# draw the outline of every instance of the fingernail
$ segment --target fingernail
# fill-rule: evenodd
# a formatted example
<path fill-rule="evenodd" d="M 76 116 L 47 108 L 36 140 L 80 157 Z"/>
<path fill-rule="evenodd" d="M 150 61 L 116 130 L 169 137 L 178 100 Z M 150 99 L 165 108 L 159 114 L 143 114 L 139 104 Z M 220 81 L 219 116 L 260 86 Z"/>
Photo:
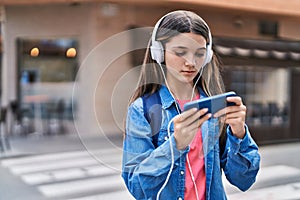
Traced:
<path fill-rule="evenodd" d="M 195 112 L 199 109 L 196 108 L 192 108 L 192 111 Z"/>

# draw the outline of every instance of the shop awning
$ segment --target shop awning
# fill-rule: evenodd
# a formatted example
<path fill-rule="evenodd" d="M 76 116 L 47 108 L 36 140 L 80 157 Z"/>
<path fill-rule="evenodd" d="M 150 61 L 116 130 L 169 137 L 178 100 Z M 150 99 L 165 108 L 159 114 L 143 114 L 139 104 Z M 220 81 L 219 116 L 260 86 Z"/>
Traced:
<path fill-rule="evenodd" d="M 138 5 L 155 5 L 160 6 L 180 5 L 201 6 L 201 8 L 207 8 L 227 10 L 238 11 L 253 13 L 260 13 L 264 15 L 269 14 L 281 16 L 292 16 L 296 17 L 300 16 L 299 8 L 300 4 L 299 0 L 291 0 L 287 1 L 279 0 L 259 0 L 261 1 L 246 0 L 242 1 L 238 0 L 230 0 L 232 1 L 224 0 L 212 0 L 214 1 L 206 0 L 150 0 L 152 1 L 146 0 L 37 0 L 0 0 L 0 5 L 23 5 L 46 4 L 55 4 L 59 3 L 70 4 L 86 3 L 91 2 L 116 3 Z"/>
<path fill-rule="evenodd" d="M 224 56 L 249 57 L 255 58 L 262 59 L 266 59 L 287 60 L 300 61 L 300 42 L 292 41 L 288 41 L 276 40 L 272 41 L 243 39 L 229 38 L 214 38 L 214 49 L 219 55 Z"/>

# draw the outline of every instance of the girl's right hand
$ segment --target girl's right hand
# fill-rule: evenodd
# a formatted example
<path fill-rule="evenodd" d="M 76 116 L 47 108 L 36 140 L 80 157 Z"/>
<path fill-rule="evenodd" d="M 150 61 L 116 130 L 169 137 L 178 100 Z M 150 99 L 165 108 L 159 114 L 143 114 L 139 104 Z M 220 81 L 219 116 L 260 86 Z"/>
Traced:
<path fill-rule="evenodd" d="M 191 143 L 202 124 L 211 117 L 210 113 L 206 114 L 208 110 L 207 108 L 202 109 L 198 111 L 198 109 L 194 108 L 186 111 L 178 115 L 174 118 L 174 135 L 176 143 L 176 146 L 178 150 L 183 150 Z"/>

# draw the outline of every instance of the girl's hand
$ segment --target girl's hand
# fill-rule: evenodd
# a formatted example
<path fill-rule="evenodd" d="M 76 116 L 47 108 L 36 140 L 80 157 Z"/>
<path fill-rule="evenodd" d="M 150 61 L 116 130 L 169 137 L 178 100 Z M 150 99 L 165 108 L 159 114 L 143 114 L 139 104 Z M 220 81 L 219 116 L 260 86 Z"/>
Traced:
<path fill-rule="evenodd" d="M 176 143 L 176 146 L 178 150 L 182 150 L 186 148 L 192 141 L 197 132 L 197 131 L 205 121 L 209 119 L 211 116 L 211 114 L 204 114 L 209 110 L 207 109 L 202 109 L 198 111 L 195 107 L 186 111 L 178 115 L 174 118 L 174 135 Z"/>
<path fill-rule="evenodd" d="M 224 117 L 224 122 L 230 126 L 232 131 L 232 134 L 241 139 L 245 136 L 245 125 L 246 111 L 246 107 L 243 103 L 241 98 L 237 96 L 233 97 L 227 97 L 227 101 L 229 102 L 233 102 L 237 105 L 233 106 L 229 106 L 219 111 L 215 114 L 214 113 L 214 117 Z"/>

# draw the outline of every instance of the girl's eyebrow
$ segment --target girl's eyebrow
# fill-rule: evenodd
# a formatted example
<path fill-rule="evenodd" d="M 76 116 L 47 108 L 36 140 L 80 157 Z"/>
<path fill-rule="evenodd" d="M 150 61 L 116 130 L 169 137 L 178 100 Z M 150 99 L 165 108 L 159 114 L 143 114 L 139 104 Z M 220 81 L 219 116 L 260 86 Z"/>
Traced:
<path fill-rule="evenodd" d="M 171 48 L 175 49 L 177 48 L 180 49 L 188 49 L 188 47 L 182 46 L 174 46 Z M 205 47 L 200 47 L 196 50 L 204 50 L 207 48 Z"/>
<path fill-rule="evenodd" d="M 187 47 L 183 46 L 173 46 L 172 48 L 185 49 L 189 49 Z"/>

